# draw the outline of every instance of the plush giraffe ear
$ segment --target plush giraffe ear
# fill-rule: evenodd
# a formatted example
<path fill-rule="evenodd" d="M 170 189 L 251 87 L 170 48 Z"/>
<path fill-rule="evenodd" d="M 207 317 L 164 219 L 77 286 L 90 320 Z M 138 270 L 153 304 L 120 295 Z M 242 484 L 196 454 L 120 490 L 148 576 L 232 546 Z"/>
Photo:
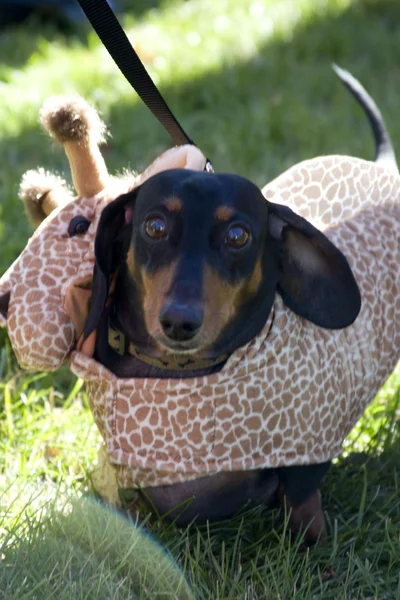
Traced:
<path fill-rule="evenodd" d="M 132 221 L 133 207 L 139 187 L 121 196 L 106 206 L 101 215 L 96 232 L 95 245 L 95 262 L 90 309 L 86 321 L 84 329 L 85 340 L 97 327 L 106 303 L 109 291 L 110 277 L 127 254 L 132 233 Z"/>
<path fill-rule="evenodd" d="M 279 242 L 281 247 L 280 266 L 280 274 L 277 289 L 286 305 L 297 314 L 322 327 L 334 329 L 346 327 L 354 322 L 360 310 L 361 304 L 360 292 L 350 267 L 344 255 L 319 231 L 303 218 L 297 215 L 290 208 L 278 204 L 268 203 L 270 235 Z"/>
<path fill-rule="evenodd" d="M 54 209 L 65 205 L 73 199 L 72 195 L 69 193 L 66 182 L 59 177 L 42 169 L 28 171 L 24 174 L 19 189 L 19 197 L 23 201 L 28 218 L 34 226 L 38 226 Z M 0 326 L 5 327 L 8 313 L 13 282 L 20 268 L 20 259 L 17 259 L 4 275 L 0 279 Z"/>
<path fill-rule="evenodd" d="M 19 196 L 23 202 L 28 218 L 34 226 L 38 226 L 55 208 L 62 206 L 73 200 L 73 196 L 69 191 L 66 182 L 61 178 L 41 168 L 40 169 L 28 171 L 23 175 L 19 190 Z"/>

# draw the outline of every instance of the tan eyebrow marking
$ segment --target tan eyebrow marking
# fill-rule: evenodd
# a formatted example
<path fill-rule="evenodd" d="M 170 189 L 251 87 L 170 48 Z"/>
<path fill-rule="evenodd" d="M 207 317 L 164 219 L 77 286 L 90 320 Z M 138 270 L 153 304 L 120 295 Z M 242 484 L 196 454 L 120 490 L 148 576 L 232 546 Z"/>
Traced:
<path fill-rule="evenodd" d="M 224 205 L 217 208 L 215 215 L 216 218 L 221 221 L 228 221 L 233 215 L 235 211 L 232 207 L 225 205 Z"/>
<path fill-rule="evenodd" d="M 135 277 L 136 268 L 133 245 L 131 245 L 128 251 L 126 262 L 127 265 L 129 270 L 133 277 L 134 275 Z"/>
<path fill-rule="evenodd" d="M 171 197 L 166 199 L 164 204 L 170 212 L 178 212 L 182 210 L 183 205 L 182 200 L 177 197 Z"/>

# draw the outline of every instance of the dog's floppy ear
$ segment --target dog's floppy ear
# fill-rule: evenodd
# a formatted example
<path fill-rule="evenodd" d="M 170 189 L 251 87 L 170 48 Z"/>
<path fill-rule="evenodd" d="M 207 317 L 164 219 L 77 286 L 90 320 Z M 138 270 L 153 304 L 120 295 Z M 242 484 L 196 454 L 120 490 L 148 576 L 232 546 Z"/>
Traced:
<path fill-rule="evenodd" d="M 106 206 L 101 215 L 97 229 L 94 247 L 95 251 L 95 262 L 90 309 L 86 321 L 84 329 L 85 340 L 97 327 L 106 303 L 109 291 L 110 276 L 127 254 L 132 232 L 132 217 L 133 207 L 139 187 L 119 197 Z"/>
<path fill-rule="evenodd" d="M 297 215 L 289 208 L 278 204 L 268 203 L 269 217 L 269 231 L 271 236 L 280 243 L 281 250 L 280 263 L 280 273 L 277 289 L 285 304 L 297 314 L 319 326 L 332 329 L 344 328 L 354 322 L 360 310 L 361 299 L 359 290 L 350 267 L 344 255 L 319 231 L 303 218 Z"/>

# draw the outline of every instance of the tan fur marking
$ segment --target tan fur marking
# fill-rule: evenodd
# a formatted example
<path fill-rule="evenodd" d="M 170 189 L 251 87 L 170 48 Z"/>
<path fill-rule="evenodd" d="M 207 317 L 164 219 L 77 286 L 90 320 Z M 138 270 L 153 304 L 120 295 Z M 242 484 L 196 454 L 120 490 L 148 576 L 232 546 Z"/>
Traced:
<path fill-rule="evenodd" d="M 205 268 L 203 289 L 204 305 L 204 323 L 201 335 L 208 345 L 213 343 L 227 324 L 234 319 L 247 299 L 257 291 L 262 281 L 262 275 L 261 262 L 260 259 L 257 263 L 249 280 L 244 280 L 235 285 L 230 284 L 222 281 L 216 273 L 209 267 Z"/>
<path fill-rule="evenodd" d="M 251 295 L 255 294 L 258 290 L 261 284 L 262 280 L 262 273 L 261 260 L 258 260 L 253 271 L 253 273 L 246 287 L 249 295 Z"/>
<path fill-rule="evenodd" d="M 131 273 L 132 277 L 136 279 L 137 272 L 136 269 L 135 259 L 133 246 L 131 245 L 128 252 L 126 262 L 128 269 Z"/>
<path fill-rule="evenodd" d="M 204 308 L 204 324 L 196 340 L 196 345 L 203 348 L 211 345 L 218 337 L 226 325 L 232 320 L 249 297 L 256 292 L 261 282 L 262 275 L 260 261 L 258 261 L 249 280 L 240 281 L 236 286 L 222 281 L 216 273 L 209 267 L 205 268 L 203 288 Z M 159 321 L 159 315 L 168 291 L 171 286 L 176 270 L 177 262 L 176 262 L 155 273 L 148 275 L 144 270 L 140 269 L 140 275 L 143 285 L 143 306 L 146 326 L 150 334 L 154 337 L 158 337 L 162 333 Z M 127 259 L 128 267 L 133 276 L 137 275 L 134 262 L 133 251 L 129 250 Z"/>
<path fill-rule="evenodd" d="M 229 221 L 232 217 L 234 213 L 235 212 L 233 208 L 229 206 L 224 205 L 219 207 L 218 207 L 215 213 L 215 217 L 220 221 Z"/>
<path fill-rule="evenodd" d="M 203 329 L 201 333 L 206 339 L 206 344 L 212 344 L 218 337 L 222 330 L 235 314 L 235 301 L 242 286 L 242 282 L 238 285 L 232 285 L 222 281 L 215 271 L 206 265 L 204 273 L 203 293 L 204 301 L 204 320 Z"/>
<path fill-rule="evenodd" d="M 143 285 L 143 305 L 145 321 L 148 332 L 153 336 L 158 337 L 161 333 L 161 329 L 159 321 L 159 315 L 162 307 L 165 301 L 166 295 L 171 286 L 176 271 L 177 261 L 174 262 L 159 270 L 154 273 L 149 274 L 144 269 L 140 269 L 140 273 Z"/>
<path fill-rule="evenodd" d="M 319 490 L 314 491 L 301 505 L 293 505 L 288 497 L 284 496 L 284 492 L 281 487 L 277 493 L 282 504 L 286 504 L 288 513 L 290 512 L 289 522 L 290 530 L 295 534 L 299 533 L 303 531 L 305 536 L 305 540 L 307 544 L 313 544 L 319 539 L 323 542 L 327 537 L 327 529 L 321 501 L 321 495 Z"/>
<path fill-rule="evenodd" d="M 181 199 L 177 197 L 169 197 L 171 198 L 167 198 L 164 204 L 170 212 L 179 212 L 183 209 L 183 204 Z"/>

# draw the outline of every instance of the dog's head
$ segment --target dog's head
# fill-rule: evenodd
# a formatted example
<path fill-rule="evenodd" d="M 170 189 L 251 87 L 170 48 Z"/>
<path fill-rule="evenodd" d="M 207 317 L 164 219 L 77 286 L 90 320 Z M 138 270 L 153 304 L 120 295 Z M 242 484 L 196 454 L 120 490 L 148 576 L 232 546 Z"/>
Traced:
<path fill-rule="evenodd" d="M 222 353 L 230 353 L 253 338 L 266 323 L 276 291 L 281 295 L 285 304 L 297 314 L 320 326 L 328 328 L 343 328 L 352 323 L 360 310 L 360 294 L 350 268 L 343 254 L 317 229 L 286 207 L 268 202 L 254 184 L 240 176 L 176 169 L 159 173 L 131 192 L 118 198 L 104 209 L 98 227 L 95 244 L 96 262 L 91 309 L 86 324 L 86 335 L 96 328 L 108 297 L 111 274 L 115 275 L 114 307 L 121 329 L 135 344 L 160 353 L 189 354 L 211 358 Z"/>

